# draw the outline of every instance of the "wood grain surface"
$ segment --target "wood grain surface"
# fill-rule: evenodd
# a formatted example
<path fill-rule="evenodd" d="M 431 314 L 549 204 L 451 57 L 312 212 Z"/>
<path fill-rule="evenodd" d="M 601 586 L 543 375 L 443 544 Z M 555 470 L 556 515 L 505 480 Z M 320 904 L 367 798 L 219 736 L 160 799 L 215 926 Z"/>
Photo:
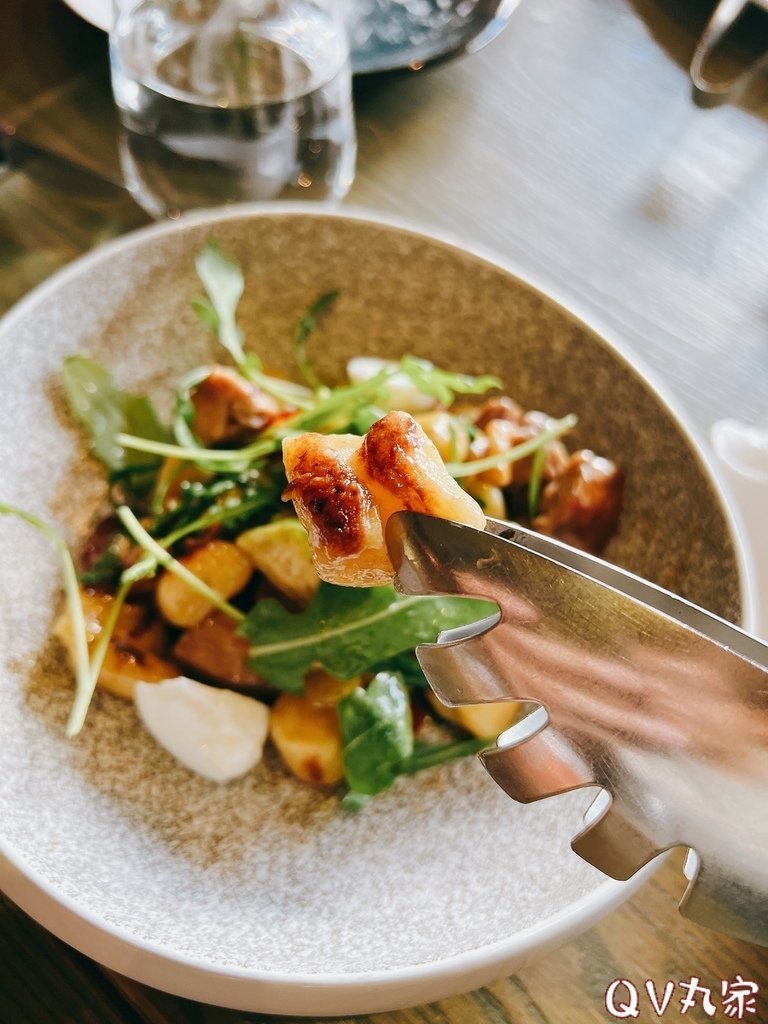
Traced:
<path fill-rule="evenodd" d="M 738 104 L 699 110 L 691 102 L 684 66 L 711 5 L 702 0 L 524 0 L 503 35 L 479 55 L 429 73 L 360 82 L 356 94 L 360 148 L 357 178 L 348 201 L 390 212 L 489 248 L 598 325 L 649 366 L 703 438 L 714 419 L 732 414 L 755 423 L 768 422 L 768 126 L 768 85 L 760 78 Z M 511 977 L 477 992 L 408 1010 L 374 1016 L 375 1024 L 582 1024 L 610 1020 L 603 1001 L 606 988 L 617 977 L 658 986 L 697 977 L 719 994 L 721 981 L 739 974 L 761 985 L 752 1022 L 768 1022 L 768 951 L 707 932 L 681 918 L 675 906 L 684 887 L 678 855 L 665 864 L 632 900 L 575 941 Z M 115 118 L 109 91 L 105 39 L 55 0 L 3 0 L 0 12 L 0 120 L 15 122 L 28 138 L 108 177 L 118 176 Z M 111 974 L 56 940 L 5 899 L 0 905 L 0 1023 L 156 1024 L 257 1022 L 265 1017 L 188 1002 Z M 0 309 L 5 309 L 58 268 L 107 239 L 148 221 L 126 193 L 40 158 L 20 169 L 0 169 Z M 727 61 L 768 45 L 768 22 L 752 14 Z M 678 987 L 665 1017 L 678 1018 L 682 991 Z M 659 1019 L 641 999 L 639 1021 Z M 693 1021 L 711 1020 L 700 1008 L 685 1014 Z"/>

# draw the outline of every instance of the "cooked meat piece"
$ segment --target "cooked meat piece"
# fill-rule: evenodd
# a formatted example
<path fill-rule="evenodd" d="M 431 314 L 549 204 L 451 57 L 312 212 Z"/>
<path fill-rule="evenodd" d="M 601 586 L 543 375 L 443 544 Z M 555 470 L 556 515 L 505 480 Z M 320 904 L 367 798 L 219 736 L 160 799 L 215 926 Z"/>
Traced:
<path fill-rule="evenodd" d="M 484 429 L 492 420 L 500 420 L 516 423 L 521 421 L 523 416 L 523 409 L 517 402 L 506 396 L 496 396 L 485 401 L 476 411 L 474 421 L 477 427 Z"/>
<path fill-rule="evenodd" d="M 479 457 L 502 454 L 535 437 L 553 421 L 536 412 L 527 414 L 518 422 L 501 419 L 492 419 L 486 424 L 483 436 L 488 440 L 484 450 Z M 499 487 L 505 487 L 528 484 L 533 464 L 533 454 L 520 460 L 500 465 L 479 475 L 481 481 Z M 542 468 L 542 480 L 547 481 L 555 477 L 564 470 L 568 459 L 567 449 L 559 439 L 554 439 L 545 446 L 545 456 Z"/>
<path fill-rule="evenodd" d="M 246 665 L 245 661 L 250 643 L 236 633 L 236 623 L 223 613 L 215 613 L 182 634 L 173 649 L 173 658 L 195 677 L 240 689 L 259 690 L 268 689 L 263 679 Z"/>
<path fill-rule="evenodd" d="M 546 485 L 542 493 L 540 514 L 532 521 L 533 528 L 590 552 L 599 553 L 615 529 L 621 509 L 623 485 L 623 475 L 614 463 L 587 450 L 580 450 L 571 455 L 564 471 Z"/>
<path fill-rule="evenodd" d="M 449 474 L 436 448 L 413 417 L 406 413 L 393 411 L 373 424 L 364 438 L 358 454 L 359 475 L 365 480 L 378 506 L 384 526 L 394 512 L 405 510 L 418 512 L 474 526 L 481 529 L 485 528 L 485 516 L 477 503 Z"/>
<path fill-rule="evenodd" d="M 283 456 L 289 485 L 284 496 L 293 500 L 297 514 L 309 534 L 316 569 L 323 580 L 345 586 L 371 586 L 391 582 L 394 572 L 384 543 L 383 528 L 394 511 L 409 510 L 450 519 L 483 528 L 486 520 L 478 504 L 450 477 L 434 445 L 410 414 L 392 411 L 372 426 L 363 439 L 350 435 L 305 434 L 283 441 Z"/>
<path fill-rule="evenodd" d="M 214 366 L 208 375 L 197 387 L 191 397 L 195 412 L 194 430 L 201 442 L 208 446 L 224 441 L 242 440 L 252 434 L 260 432 L 282 414 L 283 410 L 275 399 L 257 386 L 249 383 L 236 372 L 225 367 Z"/>
<path fill-rule="evenodd" d="M 309 535 L 315 567 L 321 579 L 340 585 L 373 586 L 391 582 L 393 571 L 384 543 L 381 519 L 372 495 L 352 462 L 363 440 L 355 435 L 327 435 L 308 433 L 283 441 L 283 457 L 289 485 L 283 496 L 292 500 L 298 517 Z"/>

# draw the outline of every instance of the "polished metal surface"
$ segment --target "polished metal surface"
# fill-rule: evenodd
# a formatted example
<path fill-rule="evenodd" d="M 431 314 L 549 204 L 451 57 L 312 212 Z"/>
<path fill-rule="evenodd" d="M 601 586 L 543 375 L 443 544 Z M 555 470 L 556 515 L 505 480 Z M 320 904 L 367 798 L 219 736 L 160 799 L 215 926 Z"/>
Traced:
<path fill-rule="evenodd" d="M 739 91 L 744 88 L 753 77 L 768 67 L 768 52 L 745 67 L 730 80 L 722 82 L 713 81 L 708 75 L 707 66 L 717 48 L 750 4 L 768 11 L 768 0 L 719 0 L 696 46 L 690 65 L 690 76 L 694 91 L 694 97 L 704 105 L 711 106 L 726 102 L 730 99 L 736 98 Z"/>
<path fill-rule="evenodd" d="M 664 850 L 683 845 L 694 851 L 688 862 L 691 881 L 680 907 L 684 914 L 705 925 L 768 946 L 768 647 L 729 623 L 622 570 L 530 531 L 489 520 L 487 532 L 433 518 L 403 512 L 391 519 L 386 537 L 400 589 L 409 594 L 441 593 L 474 595 L 496 601 L 501 613 L 473 627 L 443 632 L 437 644 L 418 648 L 419 660 L 437 695 L 448 705 L 514 700 L 529 701 L 532 713 L 506 732 L 481 758 L 492 777 L 514 799 L 527 803 L 591 785 L 602 788 L 571 848 L 610 877 L 626 879 Z"/>

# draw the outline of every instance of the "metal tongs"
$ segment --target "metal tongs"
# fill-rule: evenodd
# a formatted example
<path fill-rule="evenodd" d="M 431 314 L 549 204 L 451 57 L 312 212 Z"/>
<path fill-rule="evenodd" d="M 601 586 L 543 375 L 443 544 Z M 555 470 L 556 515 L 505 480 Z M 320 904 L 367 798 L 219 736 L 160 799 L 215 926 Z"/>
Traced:
<path fill-rule="evenodd" d="M 522 527 L 488 519 L 486 531 L 406 511 L 390 518 L 386 541 L 395 568 L 397 588 L 408 594 L 462 594 L 495 600 L 501 612 L 474 625 L 441 633 L 437 643 L 418 648 L 418 659 L 438 697 L 449 706 L 513 700 L 527 702 L 528 713 L 480 757 L 491 776 L 513 799 L 526 803 L 583 787 L 602 786 L 571 846 L 576 853 L 614 879 L 627 879 L 662 852 L 679 845 L 690 848 L 684 871 L 690 882 L 679 909 L 702 925 L 768 946 L 768 646 L 722 619 L 617 567 Z"/>

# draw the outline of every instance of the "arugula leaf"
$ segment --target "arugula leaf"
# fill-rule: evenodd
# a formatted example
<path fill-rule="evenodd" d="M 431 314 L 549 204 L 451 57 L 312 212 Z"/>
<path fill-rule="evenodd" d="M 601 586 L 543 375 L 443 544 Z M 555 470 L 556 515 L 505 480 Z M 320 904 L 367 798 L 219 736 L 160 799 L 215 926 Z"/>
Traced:
<path fill-rule="evenodd" d="M 323 294 L 315 302 L 309 310 L 299 321 L 294 336 L 294 348 L 296 364 L 307 382 L 313 389 L 320 389 L 323 385 L 316 373 L 312 364 L 308 358 L 306 348 L 310 336 L 316 329 L 322 317 L 328 312 L 335 302 L 338 296 L 338 291 L 334 290 Z"/>
<path fill-rule="evenodd" d="M 407 355 L 402 357 L 400 364 L 401 369 L 410 379 L 420 393 L 432 396 L 446 407 L 452 405 L 457 394 L 482 394 L 493 388 L 501 388 L 503 383 L 499 377 L 488 375 L 478 377 L 447 371 L 434 366 L 430 361 Z"/>
<path fill-rule="evenodd" d="M 339 587 L 323 582 L 308 609 L 298 613 L 287 612 L 275 599 L 264 599 L 255 605 L 238 631 L 250 641 L 249 664 L 277 688 L 301 693 L 306 674 L 315 662 L 340 678 L 349 679 L 383 660 L 422 643 L 433 642 L 442 630 L 477 621 L 497 612 L 496 604 L 471 598 L 445 597 L 402 597 L 389 587 L 363 589 Z"/>
<path fill-rule="evenodd" d="M 357 688 L 339 701 L 338 712 L 342 743 L 342 757 L 345 777 L 352 791 L 358 794 L 373 795 L 390 787 L 398 774 L 398 766 L 412 754 L 414 742 L 409 697 L 403 679 L 394 673 L 383 672 L 377 674 L 366 689 Z"/>
<path fill-rule="evenodd" d="M 218 333 L 220 321 L 215 309 L 209 299 L 202 297 L 198 297 L 192 300 L 192 308 L 200 321 L 209 329 L 214 333 Z"/>
<path fill-rule="evenodd" d="M 386 415 L 386 411 L 382 408 L 371 405 L 364 405 L 358 409 L 350 421 L 349 426 L 349 431 L 362 436 L 367 433 L 371 426 Z"/>
<path fill-rule="evenodd" d="M 193 308 L 203 323 L 215 330 L 220 341 L 230 354 L 240 369 L 246 364 L 246 356 L 242 346 L 243 335 L 236 321 L 236 311 L 244 289 L 244 280 L 241 268 L 237 261 L 225 255 L 216 240 L 210 239 L 195 261 L 196 270 L 210 300 L 199 299 L 193 304 Z M 248 360 L 252 363 L 255 358 L 252 354 Z"/>
<path fill-rule="evenodd" d="M 132 433 L 139 437 L 155 441 L 166 441 L 168 436 L 147 396 L 129 394 L 117 386 L 111 374 L 97 362 L 86 357 L 76 355 L 65 358 L 62 369 L 63 384 L 72 414 L 89 431 L 91 452 L 111 471 L 125 470 L 129 465 L 146 467 L 160 464 L 157 456 L 134 452 L 127 463 L 125 449 L 117 440 L 117 434 Z"/>
<path fill-rule="evenodd" d="M 280 473 L 274 478 L 266 477 L 259 473 L 245 473 L 231 477 L 223 475 L 206 482 L 185 480 L 180 483 L 177 502 L 172 509 L 157 516 L 149 533 L 156 538 L 172 535 L 177 539 L 188 534 L 215 525 L 219 526 L 221 536 L 230 536 L 238 534 L 248 527 L 267 522 L 281 507 L 281 494 L 285 487 L 285 477 Z"/>

